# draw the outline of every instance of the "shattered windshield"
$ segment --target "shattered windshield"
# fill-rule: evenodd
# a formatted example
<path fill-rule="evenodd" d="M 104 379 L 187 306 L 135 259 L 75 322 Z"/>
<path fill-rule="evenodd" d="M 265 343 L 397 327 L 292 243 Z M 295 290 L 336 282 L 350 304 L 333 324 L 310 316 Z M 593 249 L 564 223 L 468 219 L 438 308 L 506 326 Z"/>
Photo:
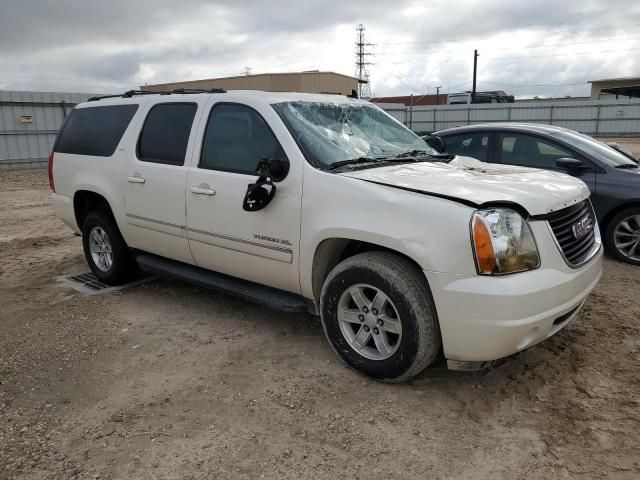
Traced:
<path fill-rule="evenodd" d="M 407 128 L 374 105 L 362 103 L 340 103 L 295 101 L 280 103 L 272 105 L 300 146 L 307 159 L 314 165 L 321 168 L 331 168 L 331 165 L 351 160 L 365 159 L 373 161 L 389 158 L 414 151 L 416 155 L 429 155 L 438 153 Z"/>

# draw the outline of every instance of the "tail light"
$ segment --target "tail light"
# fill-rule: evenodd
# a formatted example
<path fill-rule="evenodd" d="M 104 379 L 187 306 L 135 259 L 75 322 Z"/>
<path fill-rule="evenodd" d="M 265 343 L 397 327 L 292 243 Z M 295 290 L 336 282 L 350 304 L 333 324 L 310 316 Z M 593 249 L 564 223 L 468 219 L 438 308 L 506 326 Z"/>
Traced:
<path fill-rule="evenodd" d="M 48 159 L 48 172 L 49 184 L 52 191 L 55 192 L 55 187 L 53 175 L 53 170 L 54 152 L 52 151 Z"/>

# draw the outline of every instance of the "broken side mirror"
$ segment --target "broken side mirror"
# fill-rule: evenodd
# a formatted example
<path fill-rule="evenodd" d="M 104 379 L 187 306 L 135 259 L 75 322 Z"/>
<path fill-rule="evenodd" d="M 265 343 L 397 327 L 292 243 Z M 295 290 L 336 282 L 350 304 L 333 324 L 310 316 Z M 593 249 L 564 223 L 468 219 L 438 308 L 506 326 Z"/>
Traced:
<path fill-rule="evenodd" d="M 276 191 L 276 186 L 270 180 L 262 181 L 260 179 L 255 183 L 249 185 L 243 203 L 243 209 L 246 211 L 256 211 L 261 210 L 267 206 L 270 203 L 274 196 Z"/>
<path fill-rule="evenodd" d="M 271 178 L 275 182 L 279 182 L 285 179 L 289 171 L 290 164 L 288 159 L 271 159 L 263 158 L 262 161 L 266 161 L 269 163 L 268 168 L 268 172 Z"/>
<path fill-rule="evenodd" d="M 284 180 L 289 170 L 289 160 L 262 158 L 258 165 L 258 178 L 256 182 L 248 185 L 246 193 L 243 202 L 243 209 L 246 211 L 258 211 L 264 209 L 271 201 L 275 195 L 276 191 L 276 185 L 272 182 Z"/>
<path fill-rule="evenodd" d="M 446 149 L 446 144 L 444 140 L 439 135 L 429 134 L 422 137 L 422 138 L 429 146 L 435 150 L 440 153 L 444 152 Z"/>

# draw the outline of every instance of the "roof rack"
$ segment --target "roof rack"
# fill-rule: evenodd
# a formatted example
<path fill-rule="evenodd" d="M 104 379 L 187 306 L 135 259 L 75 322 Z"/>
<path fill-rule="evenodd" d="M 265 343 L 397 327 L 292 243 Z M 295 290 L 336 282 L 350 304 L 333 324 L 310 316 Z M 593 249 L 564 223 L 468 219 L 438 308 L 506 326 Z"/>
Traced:
<path fill-rule="evenodd" d="M 148 95 L 153 94 L 157 95 L 186 94 L 211 93 L 226 93 L 226 90 L 221 88 L 203 89 L 193 89 L 179 88 L 171 91 L 153 91 L 131 90 L 127 91 L 122 94 L 118 94 L 99 96 L 91 97 L 86 101 L 96 101 L 109 98 L 130 98 L 139 95 Z"/>
<path fill-rule="evenodd" d="M 132 96 L 139 95 L 153 94 L 157 94 L 158 92 L 145 91 L 137 90 L 130 90 L 120 94 L 116 94 L 92 97 L 87 100 L 90 101 L 95 101 L 108 98 L 131 98 Z"/>
<path fill-rule="evenodd" d="M 227 93 L 226 89 L 221 88 L 201 89 L 179 88 L 173 90 L 168 93 L 181 94 L 187 94 L 208 93 Z"/>

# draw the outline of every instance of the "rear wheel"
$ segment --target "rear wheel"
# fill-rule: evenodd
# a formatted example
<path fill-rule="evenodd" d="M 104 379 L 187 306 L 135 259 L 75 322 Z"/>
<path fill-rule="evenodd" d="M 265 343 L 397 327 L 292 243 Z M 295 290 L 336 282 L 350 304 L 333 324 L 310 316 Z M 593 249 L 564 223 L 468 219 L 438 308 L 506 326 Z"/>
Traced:
<path fill-rule="evenodd" d="M 116 285 L 124 283 L 135 275 L 137 268 L 127 246 L 111 216 L 101 212 L 91 212 L 85 219 L 82 230 L 83 246 L 86 260 L 95 276 L 102 282 L 109 285 Z"/>
<path fill-rule="evenodd" d="M 609 252 L 616 258 L 621 261 L 636 265 L 640 265 L 640 207 L 632 207 L 624 210 L 613 217 L 607 226 L 606 233 L 606 242 Z"/>
<path fill-rule="evenodd" d="M 406 259 L 388 252 L 368 252 L 348 258 L 335 267 L 325 281 L 321 295 L 321 317 L 326 336 L 336 352 L 351 367 L 376 379 L 389 382 L 399 382 L 407 380 L 420 372 L 435 360 L 440 350 L 441 342 L 436 313 L 424 275 L 415 265 Z"/>

